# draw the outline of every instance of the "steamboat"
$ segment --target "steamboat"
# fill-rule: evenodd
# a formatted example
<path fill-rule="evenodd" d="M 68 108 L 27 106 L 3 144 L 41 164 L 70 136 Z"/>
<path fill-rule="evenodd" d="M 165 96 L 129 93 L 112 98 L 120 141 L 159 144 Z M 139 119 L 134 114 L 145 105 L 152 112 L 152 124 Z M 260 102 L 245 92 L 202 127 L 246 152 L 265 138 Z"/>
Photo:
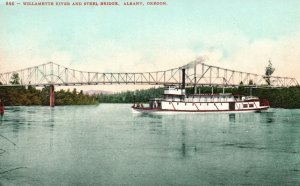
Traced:
<path fill-rule="evenodd" d="M 152 114 L 175 113 L 201 113 L 216 112 L 214 113 L 223 112 L 233 113 L 242 112 L 259 112 L 263 110 L 267 110 L 270 106 L 268 100 L 263 99 L 253 96 L 235 95 L 231 93 L 222 93 L 214 94 L 213 92 L 210 94 L 186 94 L 185 86 L 185 82 L 184 77 L 182 81 L 182 86 L 179 88 L 175 86 L 169 86 L 165 87 L 163 96 L 160 98 L 150 99 L 148 107 L 144 107 L 143 104 L 139 104 L 133 103 L 132 109 L 134 113 L 148 113 Z"/>
<path fill-rule="evenodd" d="M 135 104 L 132 106 L 133 112 L 142 113 L 165 113 L 188 112 L 227 112 L 231 113 L 240 112 L 256 112 L 269 109 L 269 103 L 267 100 L 252 96 L 234 95 L 230 93 L 210 94 L 193 94 L 189 95 L 185 94 L 185 89 L 176 88 L 171 86 L 165 88 L 163 98 L 157 98 L 149 100 L 149 107 L 145 107 L 141 104 Z"/>

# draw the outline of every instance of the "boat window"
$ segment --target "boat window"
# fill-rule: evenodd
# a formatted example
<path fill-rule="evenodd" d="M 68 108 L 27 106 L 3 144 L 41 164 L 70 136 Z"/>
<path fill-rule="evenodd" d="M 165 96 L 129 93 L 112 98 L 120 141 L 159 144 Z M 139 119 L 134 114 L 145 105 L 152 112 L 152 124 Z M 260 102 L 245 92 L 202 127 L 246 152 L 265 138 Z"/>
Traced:
<path fill-rule="evenodd" d="M 243 104 L 243 108 L 248 108 L 248 104 Z"/>
<path fill-rule="evenodd" d="M 249 107 L 254 107 L 254 104 L 249 104 Z"/>
<path fill-rule="evenodd" d="M 158 108 L 161 108 L 161 102 L 158 102 Z"/>
<path fill-rule="evenodd" d="M 179 105 L 179 102 L 177 102 L 177 105 Z"/>

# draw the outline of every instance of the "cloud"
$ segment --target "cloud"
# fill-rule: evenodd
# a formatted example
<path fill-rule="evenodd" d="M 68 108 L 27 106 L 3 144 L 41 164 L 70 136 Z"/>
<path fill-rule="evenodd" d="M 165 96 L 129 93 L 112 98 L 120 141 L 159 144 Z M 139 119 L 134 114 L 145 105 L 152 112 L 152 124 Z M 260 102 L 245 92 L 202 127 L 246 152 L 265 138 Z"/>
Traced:
<path fill-rule="evenodd" d="M 231 68 L 243 71 L 256 73 L 260 74 L 264 74 L 264 68 L 268 63 L 268 61 L 270 58 L 276 70 L 273 75 L 279 76 L 296 77 L 299 81 L 300 75 L 298 71 L 300 68 L 300 36 L 299 31 L 291 35 L 283 36 L 275 40 L 269 39 L 262 39 L 256 40 L 252 42 L 247 42 L 241 47 L 235 49 L 235 54 L 220 60 L 216 63 L 222 64 L 226 64 L 226 68 Z"/>
<path fill-rule="evenodd" d="M 295 77 L 300 81 L 300 73 L 298 72 L 300 68 L 300 32 L 296 31 L 292 34 L 279 37 L 275 39 L 269 38 L 259 38 L 255 40 L 249 38 L 241 32 L 235 31 L 227 32 L 207 33 L 193 33 L 183 38 L 168 38 L 164 41 L 154 39 L 151 43 L 142 47 L 142 45 L 132 46 L 127 42 L 105 39 L 100 40 L 97 44 L 90 45 L 79 50 L 60 50 L 53 46 L 49 48 L 41 48 L 39 43 L 41 38 L 35 38 L 35 40 L 26 39 L 26 47 L 17 46 L 18 50 L 13 51 L 0 44 L 0 67 L 2 72 L 24 68 L 52 61 L 60 64 L 64 66 L 80 70 L 104 72 L 136 72 L 165 70 L 182 66 L 194 60 L 200 56 L 207 56 L 208 60 L 204 63 L 214 65 L 230 69 L 261 74 L 263 74 L 265 67 L 270 59 L 276 69 L 274 75 L 283 76 Z M 134 87 L 127 87 L 132 89 Z"/>
<path fill-rule="evenodd" d="M 288 35 L 284 35 L 275 39 L 273 38 L 259 38 L 255 40 L 251 39 L 242 33 L 237 31 L 213 33 L 208 33 L 203 37 L 203 33 L 199 34 L 192 34 L 189 36 L 190 44 L 185 47 L 178 46 L 176 55 L 181 54 L 181 59 L 189 59 L 193 56 L 195 60 L 197 56 L 205 56 L 209 59 L 205 63 L 209 65 L 213 65 L 235 70 L 260 74 L 264 74 L 265 67 L 268 65 L 269 58 L 276 69 L 273 75 L 278 76 L 294 77 L 300 81 L 300 73 L 298 72 L 300 68 L 300 28 L 293 33 Z M 202 47 L 189 47 L 192 46 L 196 46 L 199 45 Z"/>

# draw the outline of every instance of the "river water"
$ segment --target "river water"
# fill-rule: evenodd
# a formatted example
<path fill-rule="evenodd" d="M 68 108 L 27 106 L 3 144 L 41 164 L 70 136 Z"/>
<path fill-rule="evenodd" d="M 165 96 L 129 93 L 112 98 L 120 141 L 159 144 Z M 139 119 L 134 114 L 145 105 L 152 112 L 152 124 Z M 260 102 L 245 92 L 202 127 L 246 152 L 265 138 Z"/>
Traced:
<path fill-rule="evenodd" d="M 131 113 L 130 105 L 124 104 L 101 104 L 97 106 L 62 106 L 53 108 L 40 106 L 28 107 L 7 107 L 4 116 L 0 118 L 0 185 L 300 185 L 300 110 L 271 109 L 267 112 L 260 113 L 220 114 L 189 114 L 154 116 L 148 115 L 137 115 Z"/>

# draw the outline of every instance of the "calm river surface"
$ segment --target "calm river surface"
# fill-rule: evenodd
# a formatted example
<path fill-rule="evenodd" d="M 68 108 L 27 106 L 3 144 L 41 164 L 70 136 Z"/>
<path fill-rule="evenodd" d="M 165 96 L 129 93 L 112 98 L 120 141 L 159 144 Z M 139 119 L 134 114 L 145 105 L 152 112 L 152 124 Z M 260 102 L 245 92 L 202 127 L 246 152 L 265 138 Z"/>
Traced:
<path fill-rule="evenodd" d="M 271 109 L 264 113 L 218 114 L 187 114 L 156 116 L 131 114 L 130 105 L 118 104 L 102 104 L 97 106 L 65 106 L 52 108 L 48 107 L 6 107 L 6 113 L 0 120 L 0 185 L 294 185 L 300 185 L 300 110 Z"/>

